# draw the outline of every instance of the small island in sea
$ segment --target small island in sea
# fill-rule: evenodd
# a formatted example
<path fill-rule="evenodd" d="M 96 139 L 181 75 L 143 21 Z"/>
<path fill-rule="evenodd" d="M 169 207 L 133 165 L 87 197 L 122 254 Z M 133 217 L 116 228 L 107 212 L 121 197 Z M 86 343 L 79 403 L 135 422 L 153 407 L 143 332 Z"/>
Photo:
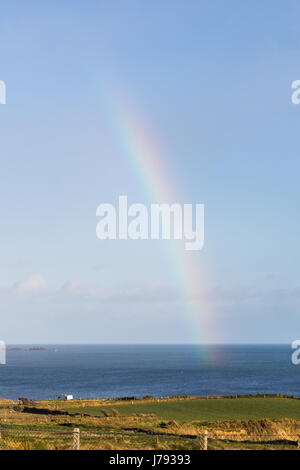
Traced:
<path fill-rule="evenodd" d="M 44 347 L 31 347 L 27 348 L 15 347 L 10 347 L 12 348 L 7 348 L 7 351 L 43 351 L 50 350 Z"/>

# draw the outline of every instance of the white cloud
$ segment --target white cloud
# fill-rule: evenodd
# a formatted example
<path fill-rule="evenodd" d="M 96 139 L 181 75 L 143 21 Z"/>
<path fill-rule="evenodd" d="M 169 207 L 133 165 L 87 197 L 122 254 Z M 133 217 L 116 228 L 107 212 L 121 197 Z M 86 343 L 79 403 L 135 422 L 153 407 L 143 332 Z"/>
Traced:
<path fill-rule="evenodd" d="M 47 286 L 45 278 L 41 275 L 40 274 L 36 274 L 28 277 L 18 282 L 14 285 L 14 290 L 20 293 L 37 293 L 45 291 L 45 290 Z"/>
<path fill-rule="evenodd" d="M 94 301 L 109 302 L 122 302 L 126 301 L 130 302 L 135 301 L 156 302 L 173 300 L 178 298 L 178 294 L 174 289 L 167 285 L 158 285 L 118 286 L 108 288 L 98 284 L 92 284 L 87 281 L 78 279 L 73 279 L 67 281 L 57 293 L 66 296 L 70 299 L 80 297 Z"/>

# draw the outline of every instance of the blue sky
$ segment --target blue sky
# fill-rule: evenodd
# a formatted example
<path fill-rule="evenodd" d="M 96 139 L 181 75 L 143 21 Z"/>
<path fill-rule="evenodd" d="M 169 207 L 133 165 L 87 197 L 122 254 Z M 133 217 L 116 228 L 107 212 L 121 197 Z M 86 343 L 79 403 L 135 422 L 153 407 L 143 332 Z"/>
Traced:
<path fill-rule="evenodd" d="M 300 78 L 300 47 L 299 4 L 295 1 L 280 2 L 198 1 L 69 1 L 63 0 L 47 2 L 12 0 L 1 5 L 0 28 L 0 78 L 7 84 L 7 104 L 0 107 L 1 186 L 0 338 L 7 342 L 92 343 L 157 343 L 209 342 L 292 342 L 297 336 L 300 295 L 299 268 L 299 163 L 297 138 L 300 115 L 300 108 L 291 103 L 291 82 Z M 148 242 L 98 241 L 95 235 L 97 206 L 102 202 L 116 202 L 119 194 L 127 194 L 132 202 L 150 203 L 141 181 L 136 176 L 115 137 L 113 126 L 101 98 L 106 92 L 105 84 L 123 89 L 131 96 L 164 148 L 170 173 L 165 178 L 174 178 L 182 202 L 205 203 L 205 248 L 192 256 L 205 276 L 205 296 L 209 299 L 216 331 L 195 335 L 192 323 L 178 294 L 178 286 L 168 254 L 168 241 Z"/>

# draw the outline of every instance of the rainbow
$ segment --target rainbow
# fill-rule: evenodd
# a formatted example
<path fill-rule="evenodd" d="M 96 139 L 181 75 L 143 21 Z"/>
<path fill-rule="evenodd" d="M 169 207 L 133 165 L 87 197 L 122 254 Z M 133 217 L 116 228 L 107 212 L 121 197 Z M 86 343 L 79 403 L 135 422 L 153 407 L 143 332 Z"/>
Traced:
<path fill-rule="evenodd" d="M 128 95 L 122 89 L 122 93 L 108 93 L 108 88 L 103 89 L 102 101 L 109 117 L 110 127 L 114 138 L 123 154 L 125 155 L 138 182 L 142 181 L 149 203 L 160 202 L 172 203 L 182 201 L 178 196 L 178 184 L 176 187 L 171 183 L 175 181 L 164 153 L 159 151 L 162 146 L 154 137 L 138 112 L 133 99 L 128 99 Z M 184 307 L 184 313 L 189 321 L 192 333 L 196 343 L 213 343 L 216 333 L 216 327 L 212 328 L 211 321 L 212 317 L 211 304 L 207 299 L 204 278 L 195 259 L 201 257 L 198 252 L 185 251 L 182 244 L 176 240 L 168 242 L 170 261 L 176 279 L 177 285 Z"/>

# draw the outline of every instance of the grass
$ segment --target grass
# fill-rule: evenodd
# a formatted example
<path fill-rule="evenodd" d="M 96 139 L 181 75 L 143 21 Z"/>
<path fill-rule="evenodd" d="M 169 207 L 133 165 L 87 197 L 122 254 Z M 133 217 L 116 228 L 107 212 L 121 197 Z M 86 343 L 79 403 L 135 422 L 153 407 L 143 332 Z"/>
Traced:
<path fill-rule="evenodd" d="M 298 437 L 300 433 L 300 400 L 292 398 L 250 397 L 208 399 L 187 397 L 186 398 L 148 399 L 125 401 L 112 399 L 61 401 L 38 401 L 25 407 L 15 402 L 0 403 L 0 449 L 27 449 L 32 450 L 55 449 L 72 449 L 72 432 L 75 427 L 79 427 L 81 431 L 81 449 L 125 449 L 181 450 L 200 449 L 199 434 L 205 429 L 209 434 L 209 449 L 221 450 L 226 449 L 285 449 L 296 450 Z"/>
<path fill-rule="evenodd" d="M 300 419 L 300 400 L 283 398 L 238 398 L 236 399 L 211 399 L 207 400 L 199 399 L 170 400 L 150 401 L 145 401 L 141 403 L 137 401 L 127 403 L 96 406 L 72 407 L 67 406 L 66 408 L 70 413 L 80 412 L 90 414 L 96 416 L 102 416 L 104 410 L 109 414 L 112 407 L 122 416 L 130 415 L 134 413 L 139 414 L 155 414 L 159 420 L 176 420 L 181 422 L 188 421 L 200 421 L 266 419 Z"/>

